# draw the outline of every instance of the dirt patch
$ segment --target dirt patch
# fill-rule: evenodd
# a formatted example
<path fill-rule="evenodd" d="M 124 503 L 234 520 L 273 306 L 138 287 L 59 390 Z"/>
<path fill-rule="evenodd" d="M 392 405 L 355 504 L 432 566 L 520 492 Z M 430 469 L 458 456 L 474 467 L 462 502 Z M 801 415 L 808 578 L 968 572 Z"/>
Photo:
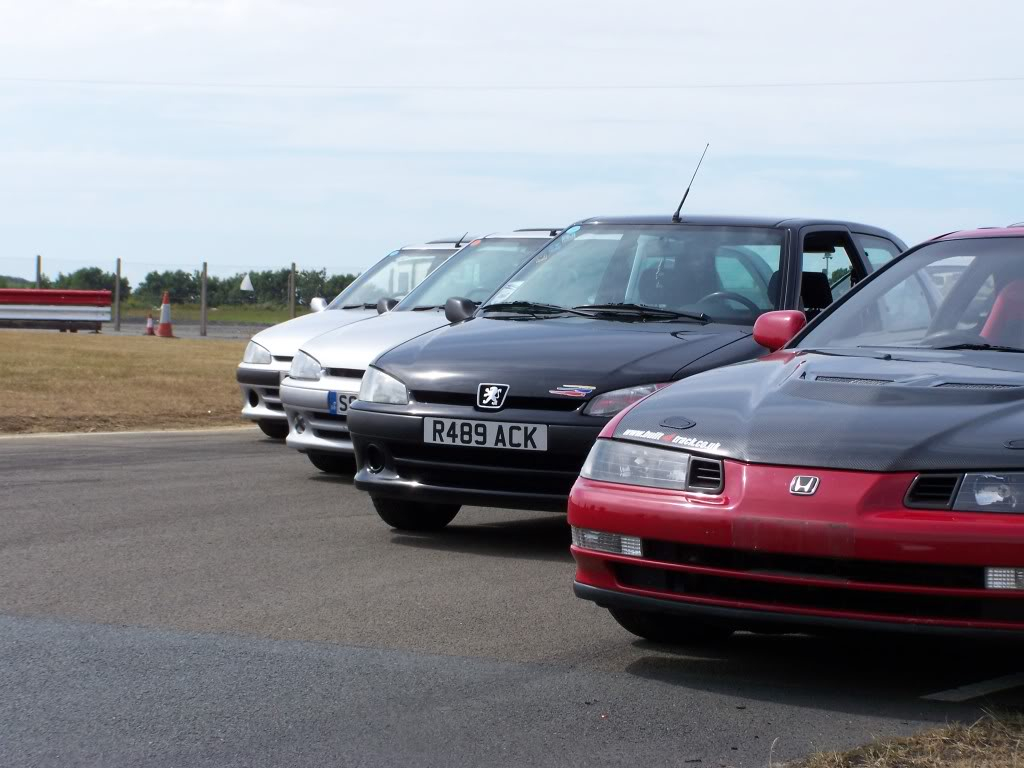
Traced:
<path fill-rule="evenodd" d="M 0 331 L 0 433 L 109 431 L 160 428 L 183 428 L 243 425 L 239 415 L 242 400 L 233 374 L 245 348 L 245 340 L 194 340 L 28 331 Z"/>
<path fill-rule="evenodd" d="M 1024 714 L 1018 713 L 989 714 L 973 724 L 954 724 L 906 738 L 878 742 L 843 753 L 821 753 L 799 762 L 789 764 L 788 768 L 1017 768 L 1024 765 Z"/>

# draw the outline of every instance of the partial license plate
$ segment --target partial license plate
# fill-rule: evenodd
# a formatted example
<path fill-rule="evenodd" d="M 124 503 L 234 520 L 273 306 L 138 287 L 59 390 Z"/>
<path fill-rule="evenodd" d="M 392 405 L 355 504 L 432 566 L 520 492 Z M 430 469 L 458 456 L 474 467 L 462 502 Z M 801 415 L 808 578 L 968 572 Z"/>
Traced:
<path fill-rule="evenodd" d="M 334 415 L 343 414 L 347 412 L 351 403 L 357 399 L 358 394 L 329 391 L 328 394 L 328 408 L 330 413 Z"/>
<path fill-rule="evenodd" d="M 524 450 L 547 451 L 547 425 L 483 421 L 456 420 L 436 418 L 424 418 L 424 442 L 475 447 L 498 448 Z"/>

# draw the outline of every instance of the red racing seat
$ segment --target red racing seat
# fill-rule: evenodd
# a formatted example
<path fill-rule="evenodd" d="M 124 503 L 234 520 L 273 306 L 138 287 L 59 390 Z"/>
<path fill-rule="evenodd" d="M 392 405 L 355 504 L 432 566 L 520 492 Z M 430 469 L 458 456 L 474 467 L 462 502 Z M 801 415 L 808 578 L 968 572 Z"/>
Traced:
<path fill-rule="evenodd" d="M 997 296 L 980 335 L 990 343 L 1008 346 L 1020 346 L 1024 340 L 1024 280 L 1014 280 L 1005 285 Z"/>

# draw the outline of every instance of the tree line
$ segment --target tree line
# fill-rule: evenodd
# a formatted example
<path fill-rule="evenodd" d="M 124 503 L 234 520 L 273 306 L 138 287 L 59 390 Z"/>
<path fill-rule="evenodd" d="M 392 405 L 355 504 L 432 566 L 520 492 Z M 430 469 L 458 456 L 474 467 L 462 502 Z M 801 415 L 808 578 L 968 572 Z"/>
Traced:
<path fill-rule="evenodd" d="M 288 279 L 290 270 L 286 269 L 248 272 L 254 291 L 241 291 L 241 284 L 246 273 L 239 273 L 229 277 L 207 276 L 207 301 L 210 306 L 238 304 L 273 304 L 282 305 L 288 303 Z M 158 304 L 166 290 L 172 303 L 198 303 L 200 299 L 201 275 L 200 271 L 167 270 L 149 272 L 138 285 L 132 287 L 126 277 L 121 278 L 121 300 L 131 299 L 136 303 Z M 328 275 L 326 269 L 297 271 L 295 276 L 296 296 L 299 305 L 306 304 L 313 298 L 321 296 L 330 300 L 351 283 L 357 276 L 352 274 L 338 274 Z M 96 267 L 86 267 L 67 274 L 61 273 L 54 279 L 42 275 L 41 287 L 46 288 L 93 290 L 114 290 L 116 275 Z M 36 287 L 34 281 L 0 275 L 0 288 L 15 288 Z"/>

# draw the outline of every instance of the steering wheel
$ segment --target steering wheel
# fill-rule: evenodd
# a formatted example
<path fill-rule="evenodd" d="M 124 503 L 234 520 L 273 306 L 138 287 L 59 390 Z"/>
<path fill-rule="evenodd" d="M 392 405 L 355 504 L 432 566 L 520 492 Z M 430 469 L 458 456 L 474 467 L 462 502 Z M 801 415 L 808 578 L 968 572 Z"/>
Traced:
<path fill-rule="evenodd" d="M 763 311 L 755 303 L 743 295 L 729 291 L 717 291 L 702 297 L 696 304 L 732 301 L 742 304 L 754 314 L 758 315 Z"/>

